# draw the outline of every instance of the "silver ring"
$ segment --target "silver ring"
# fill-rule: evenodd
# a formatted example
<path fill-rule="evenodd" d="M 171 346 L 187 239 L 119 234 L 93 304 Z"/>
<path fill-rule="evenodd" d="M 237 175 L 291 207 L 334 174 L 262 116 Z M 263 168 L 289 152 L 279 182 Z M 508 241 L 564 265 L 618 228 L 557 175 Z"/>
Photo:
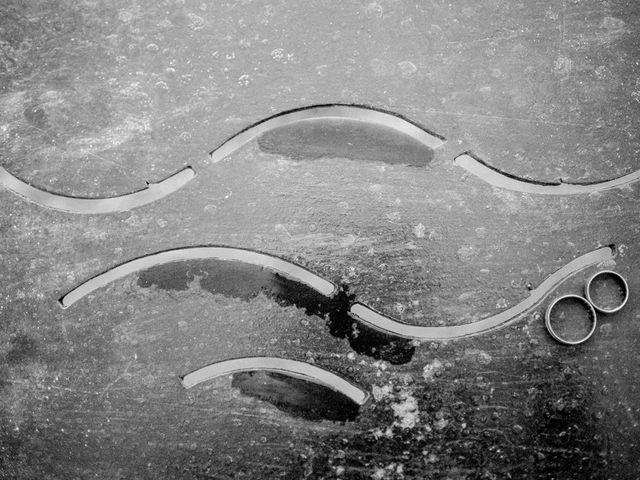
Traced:
<path fill-rule="evenodd" d="M 585 295 L 587 299 L 594 307 L 597 311 L 604 313 L 613 313 L 618 311 L 623 308 L 629 297 L 629 288 L 625 279 L 619 274 L 610 270 L 604 270 L 596 273 L 589 279 L 585 286 Z M 618 286 L 622 294 L 622 301 L 617 306 L 610 308 L 598 303 L 597 297 L 597 293 L 592 290 L 594 280 L 599 280 L 606 281 L 606 279 L 612 279 Z"/>
<path fill-rule="evenodd" d="M 576 295 L 564 295 L 554 300 L 547 309 L 545 315 L 545 324 L 548 331 L 553 338 L 559 342 L 568 345 L 578 345 L 588 340 L 592 336 L 595 331 L 597 322 L 597 315 L 593 305 L 586 298 Z M 585 306 L 586 313 L 591 319 L 592 326 L 589 332 L 583 338 L 576 340 L 569 340 L 562 337 L 556 333 L 551 324 L 551 314 L 555 307 L 559 305 L 560 302 L 565 302 L 570 299 L 576 300 Z"/>

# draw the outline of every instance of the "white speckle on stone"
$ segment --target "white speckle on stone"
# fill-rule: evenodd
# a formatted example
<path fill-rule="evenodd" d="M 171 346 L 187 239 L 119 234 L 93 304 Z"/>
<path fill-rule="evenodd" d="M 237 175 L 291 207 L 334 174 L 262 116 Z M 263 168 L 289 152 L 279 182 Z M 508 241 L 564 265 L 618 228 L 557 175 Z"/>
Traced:
<path fill-rule="evenodd" d="M 559 56 L 554 63 L 554 67 L 559 74 L 563 75 L 567 75 L 571 72 L 573 68 L 573 64 L 572 60 L 564 56 Z"/>
<path fill-rule="evenodd" d="M 351 234 L 347 234 L 339 239 L 339 245 L 343 248 L 349 247 L 355 244 L 357 238 L 355 235 Z M 355 269 L 353 269 L 351 273 L 355 274 Z"/>
<path fill-rule="evenodd" d="M 131 226 L 136 226 L 141 224 L 139 217 L 135 214 L 133 214 L 127 218 L 124 222 Z"/>
<path fill-rule="evenodd" d="M 250 81 L 250 76 L 247 74 L 242 74 L 238 79 L 238 85 L 241 86 L 245 87 L 249 85 Z"/>
<path fill-rule="evenodd" d="M 411 78 L 415 75 L 417 71 L 417 67 L 411 62 L 407 60 L 398 63 L 398 67 L 400 71 L 401 78 Z"/>
<path fill-rule="evenodd" d="M 279 223 L 274 226 L 275 233 L 276 232 L 280 234 L 283 234 L 291 238 L 291 235 L 285 225 Z"/>
<path fill-rule="evenodd" d="M 159 90 L 165 91 L 169 90 L 169 87 L 167 83 L 163 81 L 158 81 L 155 85 L 155 87 Z"/>
<path fill-rule="evenodd" d="M 384 371 L 388 369 L 387 365 L 384 361 L 380 360 L 373 363 L 372 362 L 372 366 L 378 369 Z"/>
<path fill-rule="evenodd" d="M 320 65 L 316 66 L 316 72 L 319 76 L 323 77 L 327 76 L 328 65 L 322 64 L 324 65 Z"/>
<path fill-rule="evenodd" d="M 480 364 L 485 365 L 491 363 L 492 359 L 491 355 L 486 352 L 482 350 L 476 349 L 467 349 L 464 353 L 464 357 Z"/>
<path fill-rule="evenodd" d="M 463 246 L 458 249 L 457 253 L 458 257 L 461 261 L 467 261 L 471 259 L 475 254 L 474 248 L 471 246 Z"/>
<path fill-rule="evenodd" d="M 371 2 L 365 7 L 364 11 L 366 15 L 371 16 L 378 18 L 382 18 L 383 14 L 383 8 L 379 3 L 374 1 L 375 2 Z"/>
<path fill-rule="evenodd" d="M 205 22 L 203 18 L 193 13 L 189 13 L 187 16 L 189 21 L 188 26 L 190 28 L 193 30 L 198 31 L 203 29 L 205 25 Z"/>
<path fill-rule="evenodd" d="M 135 17 L 133 13 L 129 11 L 122 11 L 118 13 L 118 19 L 124 23 L 127 23 L 134 19 Z"/>
<path fill-rule="evenodd" d="M 434 422 L 434 426 L 437 431 L 440 431 L 444 429 L 448 424 L 449 423 L 447 419 L 442 418 Z"/>
<path fill-rule="evenodd" d="M 434 359 L 431 363 L 424 366 L 422 376 L 427 381 L 433 381 L 433 380 L 437 373 L 442 371 L 444 367 L 442 363 L 439 359 Z"/>
<path fill-rule="evenodd" d="M 603 65 L 596 67 L 594 71 L 597 77 L 601 79 L 605 77 L 607 74 L 607 70 L 606 66 Z"/>
<path fill-rule="evenodd" d="M 386 217 L 389 221 L 394 222 L 399 222 L 401 218 L 401 215 L 399 211 L 396 211 L 386 214 Z"/>
<path fill-rule="evenodd" d="M 271 53 L 271 57 L 276 61 L 282 62 L 286 62 L 286 56 L 285 52 L 283 48 L 275 48 Z"/>
<path fill-rule="evenodd" d="M 382 468 L 378 468 L 371 476 L 372 479 L 375 480 L 384 480 L 385 476 L 385 470 Z"/>
<path fill-rule="evenodd" d="M 423 238 L 425 235 L 426 231 L 426 227 L 421 223 L 420 223 L 415 226 L 414 225 L 413 231 L 414 235 L 418 238 Z"/>
<path fill-rule="evenodd" d="M 390 396 L 392 390 L 392 386 L 389 384 L 381 386 L 373 385 L 372 389 L 372 393 L 375 400 L 379 401 Z"/>
<path fill-rule="evenodd" d="M 402 392 L 403 400 L 391 405 L 393 411 L 396 418 L 393 425 L 403 429 L 409 429 L 414 428 L 419 421 L 419 411 L 416 398 L 406 391 Z"/>
<path fill-rule="evenodd" d="M 621 19 L 609 16 L 605 16 L 601 23 L 599 27 L 608 30 L 619 30 L 624 29 L 626 25 L 624 21 Z"/>

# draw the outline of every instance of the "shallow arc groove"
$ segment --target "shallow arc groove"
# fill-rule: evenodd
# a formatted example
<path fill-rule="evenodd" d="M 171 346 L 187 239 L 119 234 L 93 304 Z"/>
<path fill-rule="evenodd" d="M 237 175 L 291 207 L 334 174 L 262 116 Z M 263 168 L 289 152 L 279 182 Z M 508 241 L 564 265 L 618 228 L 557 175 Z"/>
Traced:
<path fill-rule="evenodd" d="M 339 289 L 331 282 L 300 266 L 278 257 L 246 249 L 215 246 L 205 246 L 203 247 L 189 247 L 163 251 L 137 258 L 114 267 L 96 276 L 81 284 L 60 298 L 59 302 L 62 308 L 67 308 L 85 296 L 102 287 L 129 274 L 147 269 L 155 266 L 178 261 L 215 259 L 229 261 L 236 261 L 261 266 L 297 282 L 303 283 L 325 296 L 332 297 Z"/>
<path fill-rule="evenodd" d="M 448 340 L 483 334 L 506 326 L 519 319 L 532 310 L 549 296 L 558 285 L 571 276 L 589 267 L 611 260 L 615 257 L 615 246 L 607 246 L 577 257 L 547 277 L 540 285 L 530 292 L 530 296 L 512 307 L 497 314 L 469 324 L 449 326 L 424 326 L 410 325 L 376 311 L 363 303 L 354 303 L 350 308 L 350 313 L 354 318 L 383 332 L 405 338 L 421 340 Z"/>
<path fill-rule="evenodd" d="M 195 170 L 188 166 L 158 183 L 148 183 L 147 187 L 138 191 L 118 196 L 102 198 L 74 197 L 54 193 L 34 187 L 14 176 L 5 169 L 0 166 L 0 184 L 25 200 L 47 208 L 75 214 L 100 214 L 127 211 L 151 203 L 177 191 L 196 176 Z"/>
<path fill-rule="evenodd" d="M 366 404 L 370 397 L 369 393 L 339 376 L 323 368 L 303 362 L 275 357 L 243 357 L 214 363 L 196 370 L 185 375 L 180 378 L 182 384 L 187 390 L 199 384 L 220 377 L 238 373 L 256 371 L 266 371 L 284 374 L 321 385 L 342 394 L 360 406 Z"/>
<path fill-rule="evenodd" d="M 422 143 L 429 148 L 436 149 L 445 143 L 444 138 L 395 113 L 362 105 L 334 104 L 326 104 L 324 105 L 316 105 L 285 111 L 252 124 L 229 138 L 210 153 L 211 161 L 217 163 L 249 142 L 267 132 L 276 128 L 307 120 L 330 119 L 343 119 L 364 122 L 386 127 L 407 135 Z"/>
<path fill-rule="evenodd" d="M 469 154 L 463 154 L 455 158 L 455 163 L 473 175 L 493 186 L 523 193 L 550 195 L 586 194 L 624 187 L 640 180 L 640 170 L 631 173 L 614 179 L 598 182 L 576 183 L 564 182 L 550 183 L 521 178 L 504 172 Z"/>

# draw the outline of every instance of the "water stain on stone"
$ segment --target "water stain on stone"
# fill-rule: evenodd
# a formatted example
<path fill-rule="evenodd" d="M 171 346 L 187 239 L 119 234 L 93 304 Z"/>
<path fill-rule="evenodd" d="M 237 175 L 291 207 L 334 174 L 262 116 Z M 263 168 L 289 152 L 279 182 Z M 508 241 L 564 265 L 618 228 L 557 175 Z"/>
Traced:
<path fill-rule="evenodd" d="M 545 469 L 565 472 L 563 478 L 579 478 L 582 472 L 589 472 L 592 478 L 600 478 L 608 468 L 606 460 L 607 444 L 602 428 L 596 414 L 596 396 L 593 389 L 579 371 L 564 365 L 563 372 L 554 378 L 550 378 L 536 385 L 527 401 L 527 409 L 531 409 L 535 422 L 526 422 L 532 431 L 524 431 L 528 436 L 531 449 L 545 452 Z"/>
<path fill-rule="evenodd" d="M 344 395 L 322 386 L 304 380 L 273 372 L 244 372 L 233 375 L 232 386 L 239 389 L 244 394 L 271 403 L 278 409 L 291 415 L 313 421 L 329 420 L 342 422 L 355 420 L 359 412 L 359 406 Z"/>
<path fill-rule="evenodd" d="M 345 119 L 323 119 L 319 120 L 307 120 L 284 126 L 265 132 L 258 140 L 258 145 L 263 152 L 288 157 L 296 161 L 326 158 L 344 158 L 361 161 L 380 162 L 412 166 L 425 166 L 433 159 L 434 151 L 415 139 L 388 127 Z"/>
<path fill-rule="evenodd" d="M 25 109 L 23 113 L 24 116 L 31 124 L 40 129 L 46 129 L 48 126 L 47 118 L 44 109 L 38 106 L 33 106 Z"/>
<path fill-rule="evenodd" d="M 37 352 L 37 343 L 33 338 L 21 333 L 11 339 L 11 348 L 5 357 L 8 364 L 15 364 L 28 359 L 34 357 Z"/>
<path fill-rule="evenodd" d="M 351 347 L 358 353 L 395 364 L 404 364 L 410 361 L 415 351 L 411 341 L 380 332 L 352 318 L 348 313 L 354 296 L 347 293 L 349 289 L 344 285 L 334 297 L 327 297 L 306 285 L 292 280 L 259 266 L 230 261 L 209 259 L 204 260 L 176 262 L 155 266 L 139 273 L 138 285 L 143 288 L 156 287 L 165 290 L 186 291 L 197 278 L 202 290 L 248 301 L 262 294 L 276 301 L 279 305 L 288 306 L 292 305 L 304 310 L 307 315 L 314 315 L 326 319 L 330 333 L 335 337 L 348 340 Z"/>
<path fill-rule="evenodd" d="M 280 305 L 294 305 L 305 310 L 308 315 L 323 315 L 327 308 L 330 299 L 304 284 L 294 281 L 260 266 L 231 261 L 210 259 L 204 260 L 177 262 L 156 266 L 144 271 L 139 274 L 138 285 L 144 288 L 155 286 L 162 289 L 183 291 L 188 289 L 191 283 L 197 278 L 202 289 L 214 294 L 221 294 L 228 297 L 239 298 L 247 301 L 261 294 L 273 299 Z"/>
<path fill-rule="evenodd" d="M 348 314 L 354 296 L 347 293 L 347 288 L 343 287 L 333 300 L 331 310 L 327 312 L 328 326 L 331 334 L 338 338 L 346 338 L 351 346 L 357 353 L 369 356 L 377 360 L 383 360 L 395 365 L 406 364 L 411 360 L 415 352 L 415 348 L 411 340 L 393 336 L 374 329 L 359 321 Z"/>

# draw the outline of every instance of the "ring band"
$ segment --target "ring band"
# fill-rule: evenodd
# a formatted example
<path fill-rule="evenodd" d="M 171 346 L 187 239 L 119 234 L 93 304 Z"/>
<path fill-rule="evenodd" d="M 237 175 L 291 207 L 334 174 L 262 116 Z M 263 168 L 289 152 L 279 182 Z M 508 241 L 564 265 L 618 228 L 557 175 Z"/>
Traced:
<path fill-rule="evenodd" d="M 586 298 L 594 307 L 597 311 L 604 313 L 613 313 L 619 311 L 626 303 L 629 297 L 629 288 L 625 279 L 619 274 L 610 270 L 604 270 L 596 273 L 589 279 L 585 286 L 585 294 Z M 592 298 L 597 295 L 592 295 L 592 283 L 596 280 L 606 279 L 608 277 L 613 277 L 614 282 L 616 282 L 622 293 L 622 301 L 616 306 L 612 308 L 607 308 L 603 305 L 596 303 L 599 300 Z"/>
<path fill-rule="evenodd" d="M 566 345 L 578 345 L 588 340 L 592 336 L 595 331 L 597 322 L 597 315 L 593 305 L 586 298 L 576 295 L 564 295 L 554 300 L 547 309 L 545 315 L 545 324 L 548 331 L 555 340 Z M 587 313 L 591 319 L 592 326 L 588 333 L 583 338 L 576 340 L 569 340 L 560 336 L 553 328 L 551 324 L 551 316 L 553 311 L 561 302 L 563 303 L 569 300 L 576 300 L 584 306 Z"/>

